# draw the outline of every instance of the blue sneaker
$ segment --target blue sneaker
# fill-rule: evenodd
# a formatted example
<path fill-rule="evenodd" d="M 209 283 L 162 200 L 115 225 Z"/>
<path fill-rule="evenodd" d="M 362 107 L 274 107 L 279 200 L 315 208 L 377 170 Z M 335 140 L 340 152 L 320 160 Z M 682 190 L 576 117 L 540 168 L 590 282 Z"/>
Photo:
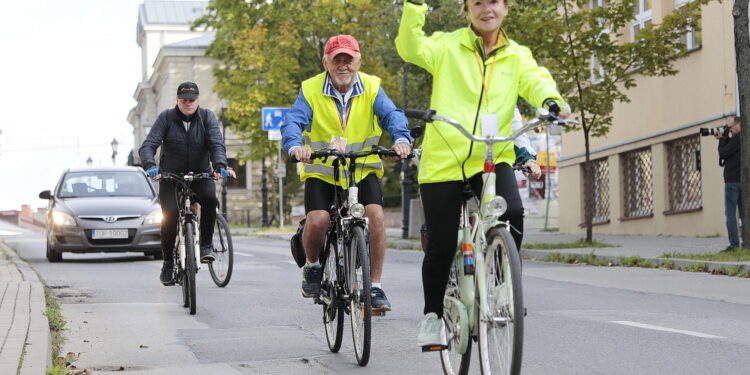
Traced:
<path fill-rule="evenodd" d="M 301 288 L 303 297 L 308 298 L 316 297 L 320 295 L 321 291 L 322 267 L 319 265 L 310 266 L 306 265 L 303 268 L 303 277 L 302 284 Z"/>
<path fill-rule="evenodd" d="M 391 311 L 391 305 L 388 300 L 384 292 L 381 288 L 375 287 L 371 287 L 371 302 L 373 310 L 382 311 Z"/>

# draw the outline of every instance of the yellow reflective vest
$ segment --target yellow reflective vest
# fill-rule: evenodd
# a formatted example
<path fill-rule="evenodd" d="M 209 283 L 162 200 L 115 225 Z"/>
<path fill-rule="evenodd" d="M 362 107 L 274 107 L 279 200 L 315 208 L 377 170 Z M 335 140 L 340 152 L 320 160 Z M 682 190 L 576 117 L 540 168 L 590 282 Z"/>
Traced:
<path fill-rule="evenodd" d="M 347 118 L 345 130 L 342 125 L 343 120 L 338 111 L 335 99 L 323 93 L 326 73 L 324 72 L 302 82 L 302 93 L 312 109 L 312 122 L 303 132 L 303 144 L 314 151 L 328 147 L 333 137 L 342 137 L 347 139 L 346 151 L 362 151 L 369 150 L 378 143 L 382 132 L 373 109 L 375 99 L 379 91 L 381 79 L 377 77 L 358 72 L 359 78 L 364 88 L 363 93 L 352 98 Z M 322 160 L 318 159 L 312 164 L 303 164 L 300 177 L 303 181 L 312 176 L 334 185 L 332 159 Z M 383 167 L 380 157 L 376 155 L 372 155 L 364 158 L 357 159 L 357 166 L 354 178 L 356 183 L 371 173 L 375 173 L 379 179 L 383 176 Z M 341 170 L 339 184 L 344 188 L 348 188 L 348 178 L 346 170 Z"/>
<path fill-rule="evenodd" d="M 447 33 L 438 31 L 427 37 L 423 31 L 428 6 L 405 2 L 398 35 L 395 42 L 398 53 L 407 62 L 420 66 L 433 75 L 431 106 L 438 114 L 457 120 L 470 132 L 476 135 L 482 135 L 480 116 L 487 114 L 497 114 L 500 135 L 510 135 L 514 111 L 519 95 L 535 107 L 541 107 L 544 100 L 551 98 L 564 103 L 549 72 L 544 68 L 538 66 L 529 49 L 509 40 L 489 55 L 485 56 L 482 40 L 468 27 Z M 482 171 L 486 146 L 482 143 L 471 142 L 450 125 L 436 122 L 427 126 L 423 140 L 419 174 L 419 183 L 430 183 L 462 180 L 464 176 L 468 178 Z M 513 142 L 506 142 L 493 146 L 495 164 L 504 163 L 512 164 L 515 158 Z M 483 80 L 489 89 L 483 91 Z"/>

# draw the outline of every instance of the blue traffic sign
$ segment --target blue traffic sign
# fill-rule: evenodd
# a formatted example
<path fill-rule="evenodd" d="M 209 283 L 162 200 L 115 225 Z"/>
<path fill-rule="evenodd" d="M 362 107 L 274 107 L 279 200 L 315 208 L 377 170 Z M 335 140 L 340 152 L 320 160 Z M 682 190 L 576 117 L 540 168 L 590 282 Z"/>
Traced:
<path fill-rule="evenodd" d="M 278 107 L 262 107 L 262 129 L 265 131 L 276 130 L 280 130 L 286 115 L 290 108 Z"/>

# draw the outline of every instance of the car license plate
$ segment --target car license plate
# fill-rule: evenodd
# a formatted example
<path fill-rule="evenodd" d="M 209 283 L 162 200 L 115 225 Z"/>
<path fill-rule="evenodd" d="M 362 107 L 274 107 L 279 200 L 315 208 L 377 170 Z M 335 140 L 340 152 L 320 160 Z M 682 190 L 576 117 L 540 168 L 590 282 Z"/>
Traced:
<path fill-rule="evenodd" d="M 124 239 L 128 238 L 128 229 L 106 229 L 104 230 L 92 230 L 91 239 Z"/>

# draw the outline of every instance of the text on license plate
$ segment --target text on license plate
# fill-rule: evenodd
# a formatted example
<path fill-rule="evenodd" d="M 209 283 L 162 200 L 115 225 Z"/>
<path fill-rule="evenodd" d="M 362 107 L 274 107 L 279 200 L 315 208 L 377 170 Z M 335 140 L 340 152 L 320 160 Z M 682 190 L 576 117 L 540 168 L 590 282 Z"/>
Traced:
<path fill-rule="evenodd" d="M 97 230 L 92 230 L 91 239 L 124 239 L 128 238 L 128 229 L 106 229 L 104 230 L 101 229 Z"/>

